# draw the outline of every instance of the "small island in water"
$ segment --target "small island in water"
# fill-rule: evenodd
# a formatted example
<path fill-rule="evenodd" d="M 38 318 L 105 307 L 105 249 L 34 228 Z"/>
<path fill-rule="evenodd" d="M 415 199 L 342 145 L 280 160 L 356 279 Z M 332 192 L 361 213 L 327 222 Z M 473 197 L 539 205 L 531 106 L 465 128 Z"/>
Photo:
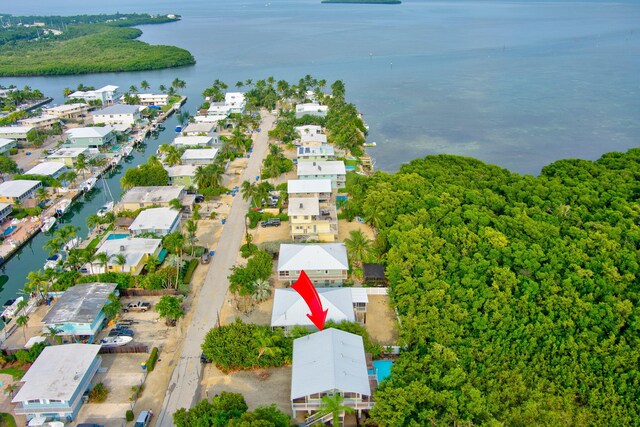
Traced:
<path fill-rule="evenodd" d="M 3 25 L 0 29 L 0 76 L 22 76 L 67 75 L 100 72 L 135 71 L 167 68 L 195 64 L 195 59 L 187 50 L 172 46 L 155 46 L 135 39 L 143 33 L 140 29 L 130 27 L 146 24 L 159 24 L 177 21 L 181 18 L 177 15 L 121 14 L 117 13 L 108 15 L 52 16 L 22 16 L 2 15 Z"/>
<path fill-rule="evenodd" d="M 401 0 L 322 0 L 321 3 L 334 3 L 355 4 L 401 4 Z"/>

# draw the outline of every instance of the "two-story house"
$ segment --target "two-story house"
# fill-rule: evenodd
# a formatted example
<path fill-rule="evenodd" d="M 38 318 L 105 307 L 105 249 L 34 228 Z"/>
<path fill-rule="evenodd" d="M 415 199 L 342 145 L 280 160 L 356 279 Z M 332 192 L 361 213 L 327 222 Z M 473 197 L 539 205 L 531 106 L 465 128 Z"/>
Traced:
<path fill-rule="evenodd" d="M 331 180 L 327 179 L 317 179 L 313 180 L 288 180 L 287 190 L 289 198 L 318 198 L 321 207 L 325 204 L 331 202 L 332 198 L 332 189 Z"/>
<path fill-rule="evenodd" d="M 334 160 L 336 156 L 334 148 L 332 145 L 324 144 L 326 145 L 312 146 L 303 145 L 297 147 L 297 157 L 298 163 L 306 161 L 327 161 Z"/>
<path fill-rule="evenodd" d="M 203 166 L 211 164 L 214 162 L 218 152 L 218 149 L 214 148 L 202 148 L 200 149 L 186 149 L 181 157 L 182 164 L 185 165 Z"/>
<path fill-rule="evenodd" d="M 168 172 L 169 178 L 169 185 L 174 185 L 187 187 L 191 187 L 196 186 L 195 177 L 198 166 L 192 165 L 181 165 L 169 166 L 165 165 L 164 168 Z"/>
<path fill-rule="evenodd" d="M 0 138 L 12 139 L 18 142 L 27 142 L 28 136 L 31 131 L 37 129 L 33 126 L 0 126 Z"/>
<path fill-rule="evenodd" d="M 129 189 L 122 197 L 119 204 L 115 207 L 117 211 L 127 210 L 134 211 L 141 208 L 162 207 L 169 207 L 173 199 L 184 200 L 186 193 L 184 186 L 141 186 Z"/>
<path fill-rule="evenodd" d="M 61 119 L 80 119 L 86 117 L 88 110 L 88 105 L 84 103 L 73 103 L 71 104 L 65 104 L 53 107 L 48 108 L 44 110 L 47 114 L 53 115 Z"/>
<path fill-rule="evenodd" d="M 11 149 L 16 147 L 17 145 L 16 141 L 13 139 L 4 138 L 0 138 L 0 155 L 8 155 Z"/>
<path fill-rule="evenodd" d="M 336 207 L 329 205 L 321 208 L 319 199 L 314 197 L 308 197 L 306 198 L 289 198 L 288 210 L 288 214 L 290 221 L 290 226 L 291 238 L 295 241 L 304 241 L 311 240 L 325 242 L 336 242 L 338 233 L 338 225 Z"/>
<path fill-rule="evenodd" d="M 291 285 L 297 281 L 301 271 L 305 271 L 311 281 L 318 286 L 340 286 L 347 279 L 349 267 L 346 246 L 342 243 L 323 243 L 313 244 L 281 244 L 278 260 L 278 279 Z"/>
<path fill-rule="evenodd" d="M 297 165 L 297 174 L 299 179 L 330 179 L 332 184 L 332 188 L 343 188 L 346 184 L 346 168 L 343 161 L 311 161 L 307 162 L 302 162 Z"/>
<path fill-rule="evenodd" d="M 133 127 L 135 123 L 141 119 L 141 107 L 137 105 L 114 104 L 92 113 L 93 123 L 96 124 L 105 124 L 114 126 Z"/>
<path fill-rule="evenodd" d="M 103 310 L 108 301 L 109 296 L 116 290 L 116 283 L 96 283 L 77 284 L 66 290 L 41 321 L 44 325 L 43 332 L 47 333 L 51 329 L 59 330 L 57 335 L 68 341 L 85 341 L 91 343 L 102 328 L 107 319 Z"/>
<path fill-rule="evenodd" d="M 70 422 L 75 419 L 83 402 L 83 395 L 91 389 L 91 382 L 101 365 L 101 358 L 98 354 L 102 346 L 89 344 L 67 344 L 45 347 L 41 353 L 20 381 L 23 384 L 11 401 L 16 404 L 14 410 L 15 414 L 26 416 L 27 422 L 35 418 L 40 418 Z"/>
<path fill-rule="evenodd" d="M 82 99 L 86 102 L 98 102 L 104 105 L 113 103 L 117 96 L 117 91 L 119 87 L 112 85 L 108 85 L 101 88 L 93 90 L 83 91 L 76 91 L 66 96 L 71 99 Z"/>
<path fill-rule="evenodd" d="M 296 105 L 295 117 L 298 119 L 306 115 L 310 115 L 324 117 L 328 110 L 328 106 L 324 105 L 321 105 L 317 103 L 304 103 Z"/>
<path fill-rule="evenodd" d="M 26 118 L 19 121 L 22 126 L 31 126 L 38 129 L 47 129 L 51 128 L 53 124 L 61 122 L 58 116 L 50 114 L 44 114 L 39 116 Z"/>
<path fill-rule="evenodd" d="M 377 387 L 377 380 L 374 375 L 370 375 L 362 337 L 333 328 L 329 328 L 294 340 L 293 345 L 291 391 L 292 412 L 295 418 L 298 412 L 312 413 L 317 411 L 323 406 L 322 397 L 327 396 L 331 397 L 339 393 L 343 398 L 342 405 L 350 407 L 360 414 L 362 410 L 370 410 L 374 404 L 372 393 Z M 330 421 L 333 414 L 328 414 L 328 418 L 322 417 L 307 420 L 307 426 L 316 421 L 322 424 L 326 421 Z"/>
<path fill-rule="evenodd" d="M 82 127 L 69 129 L 65 132 L 66 138 L 65 146 L 76 148 L 91 148 L 98 149 L 108 145 L 114 144 L 116 140 L 116 136 L 113 128 L 109 126 L 104 126 L 102 127 Z"/>
<path fill-rule="evenodd" d="M 11 181 L 5 181 L 0 184 L 0 202 L 5 203 L 14 204 L 16 202 L 29 207 L 35 206 L 35 200 L 34 198 L 36 190 L 42 186 L 42 182 L 34 180 L 13 180 Z"/>
<path fill-rule="evenodd" d="M 57 178 L 68 170 L 67 165 L 63 162 L 54 162 L 42 162 L 25 172 L 25 175 L 36 175 L 49 176 L 55 178 Z"/>

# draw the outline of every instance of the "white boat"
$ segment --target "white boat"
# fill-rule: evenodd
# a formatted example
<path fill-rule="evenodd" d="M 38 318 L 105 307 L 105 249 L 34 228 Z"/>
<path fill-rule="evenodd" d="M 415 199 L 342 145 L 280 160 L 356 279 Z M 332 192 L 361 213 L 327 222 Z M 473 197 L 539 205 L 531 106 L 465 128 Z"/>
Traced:
<path fill-rule="evenodd" d="M 63 256 L 59 253 L 57 253 L 52 256 L 48 258 L 44 265 L 44 269 L 56 269 L 58 266 L 59 261 L 63 260 Z"/>
<path fill-rule="evenodd" d="M 368 132 L 370 128 L 368 124 L 364 123 L 364 127 Z"/>
<path fill-rule="evenodd" d="M 60 216 L 64 215 L 64 213 L 66 213 L 68 209 L 71 204 L 71 200 L 67 199 L 62 199 L 55 207 L 55 215 L 59 217 Z"/>
<path fill-rule="evenodd" d="M 111 158 L 110 163 L 115 166 L 119 164 L 121 160 L 121 158 L 120 154 L 116 154 Z"/>
<path fill-rule="evenodd" d="M 126 336 L 117 336 L 113 337 L 109 337 L 103 338 L 100 342 L 100 344 L 104 347 L 113 347 L 122 346 L 132 341 L 133 339 L 132 337 Z"/>
<path fill-rule="evenodd" d="M 133 151 L 133 147 L 128 146 L 124 148 L 124 156 L 127 157 L 131 156 L 131 155 Z"/>
<path fill-rule="evenodd" d="M 18 304 L 24 300 L 24 297 L 20 296 L 21 297 L 16 298 L 13 303 L 5 308 L 0 315 L 2 317 L 5 319 L 10 319 L 16 316 L 16 315 L 18 311 Z"/>
<path fill-rule="evenodd" d="M 104 217 L 107 213 L 112 211 L 114 207 L 114 201 L 110 201 L 106 203 L 97 211 L 97 215 L 100 217 Z"/>
<path fill-rule="evenodd" d="M 56 222 L 56 218 L 54 217 L 49 217 L 44 220 L 42 225 L 40 229 L 43 233 L 46 232 L 48 232 L 53 226 Z"/>
<path fill-rule="evenodd" d="M 97 178 L 93 177 L 92 177 L 88 179 L 82 184 L 82 191 L 86 193 L 92 190 L 97 182 Z"/>
<path fill-rule="evenodd" d="M 363 145 L 366 147 L 376 147 L 377 145 L 377 143 L 376 142 L 373 142 L 369 143 L 364 143 Z"/>
<path fill-rule="evenodd" d="M 82 240 L 80 237 L 76 237 L 67 242 L 64 246 L 64 250 L 68 252 L 69 251 L 78 247 Z"/>

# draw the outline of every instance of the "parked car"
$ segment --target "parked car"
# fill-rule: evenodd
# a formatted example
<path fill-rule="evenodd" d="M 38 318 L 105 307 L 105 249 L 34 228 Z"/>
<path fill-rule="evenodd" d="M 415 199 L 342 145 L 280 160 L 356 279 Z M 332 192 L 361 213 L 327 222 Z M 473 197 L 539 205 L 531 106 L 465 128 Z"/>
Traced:
<path fill-rule="evenodd" d="M 203 264 L 208 264 L 210 261 L 210 256 L 208 252 L 206 252 L 202 254 L 200 260 L 202 265 Z"/>
<path fill-rule="evenodd" d="M 153 414 L 152 410 L 147 410 L 140 412 L 140 413 L 134 425 L 134 427 L 145 427 L 149 424 Z"/>
<path fill-rule="evenodd" d="M 203 353 L 200 355 L 200 359 L 201 363 L 205 364 L 213 362 Z"/>
<path fill-rule="evenodd" d="M 195 197 L 195 202 L 197 203 L 201 203 L 205 201 L 205 199 L 204 195 L 200 194 L 196 194 Z"/>
<path fill-rule="evenodd" d="M 119 336 L 123 336 L 134 337 L 134 333 L 133 330 L 126 328 L 122 328 L 118 329 L 114 328 L 115 329 L 110 330 L 108 334 L 109 337 Z"/>
<path fill-rule="evenodd" d="M 281 225 L 281 222 L 279 218 L 272 218 L 261 222 L 261 227 L 270 227 L 274 226 L 276 227 Z"/>
<path fill-rule="evenodd" d="M 123 309 L 124 312 L 133 311 L 140 311 L 145 312 L 151 308 L 151 304 L 147 302 L 143 302 L 139 301 L 135 303 L 130 303 L 126 306 Z"/>

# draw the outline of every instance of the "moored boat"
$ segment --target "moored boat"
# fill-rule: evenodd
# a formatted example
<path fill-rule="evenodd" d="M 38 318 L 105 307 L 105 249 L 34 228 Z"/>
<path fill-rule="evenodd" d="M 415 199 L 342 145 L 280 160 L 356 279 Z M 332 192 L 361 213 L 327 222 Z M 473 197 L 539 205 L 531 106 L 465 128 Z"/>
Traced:
<path fill-rule="evenodd" d="M 82 187 L 82 192 L 88 192 L 92 190 L 97 182 L 97 178 L 93 177 L 92 177 L 83 182 Z"/>
<path fill-rule="evenodd" d="M 10 319 L 16 316 L 16 315 L 18 311 L 18 306 L 24 299 L 25 298 L 21 296 L 13 300 L 11 304 L 6 307 L 5 308 L 0 315 L 3 319 Z"/>
<path fill-rule="evenodd" d="M 71 203 L 71 200 L 67 199 L 62 199 L 55 207 L 55 215 L 59 217 L 63 215 L 66 213 Z"/>
<path fill-rule="evenodd" d="M 62 254 L 58 253 L 57 253 L 53 255 L 49 257 L 48 257 L 44 265 L 44 269 L 56 269 L 58 266 L 58 264 L 63 258 Z"/>
<path fill-rule="evenodd" d="M 133 151 L 133 147 L 128 146 L 124 148 L 123 153 L 124 151 L 124 156 L 127 157 L 131 156 L 131 155 Z"/>
<path fill-rule="evenodd" d="M 108 337 L 104 338 L 100 341 L 100 344 L 104 347 L 113 347 L 122 346 L 132 341 L 133 339 L 132 337 L 126 336 L 116 336 L 112 337 Z"/>
<path fill-rule="evenodd" d="M 79 237 L 75 237 L 67 242 L 64 246 L 64 250 L 68 252 L 69 251 L 78 247 L 82 240 L 83 239 Z"/>
<path fill-rule="evenodd" d="M 112 211 L 114 207 L 114 201 L 110 201 L 106 203 L 97 211 L 97 215 L 100 217 L 104 217 L 107 213 Z"/>
<path fill-rule="evenodd" d="M 363 143 L 364 147 L 376 147 L 377 145 L 377 143 L 376 142 L 372 142 L 370 143 Z"/>
<path fill-rule="evenodd" d="M 42 232 L 46 232 L 50 230 L 56 222 L 56 218 L 54 217 L 49 217 L 44 220 L 42 225 L 40 229 Z"/>

